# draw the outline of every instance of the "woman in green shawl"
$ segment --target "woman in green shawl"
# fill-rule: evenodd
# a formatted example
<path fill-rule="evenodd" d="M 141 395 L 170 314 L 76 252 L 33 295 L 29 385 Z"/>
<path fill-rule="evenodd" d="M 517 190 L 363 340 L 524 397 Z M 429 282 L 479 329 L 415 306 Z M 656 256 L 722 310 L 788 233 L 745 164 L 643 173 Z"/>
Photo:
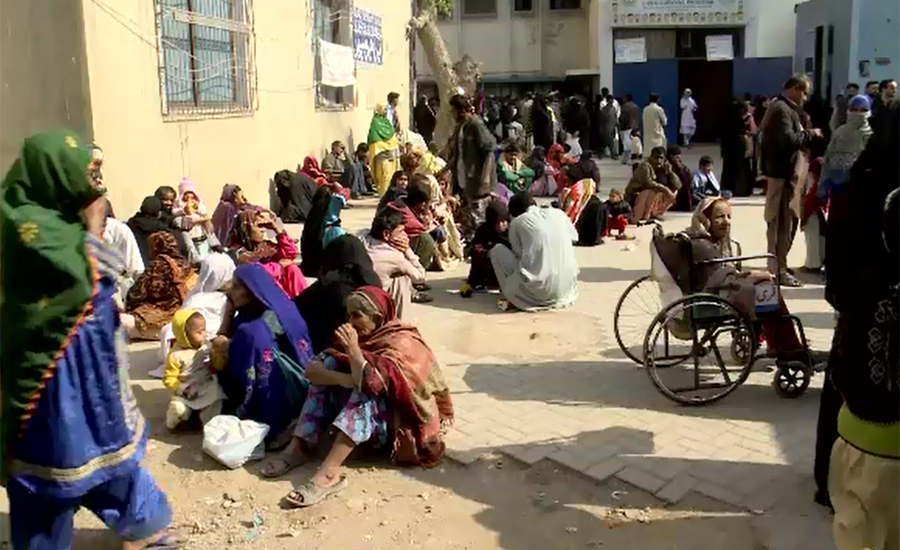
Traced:
<path fill-rule="evenodd" d="M 370 168 L 374 176 L 378 193 L 381 197 L 387 190 L 393 175 L 399 168 L 399 144 L 393 125 L 387 116 L 387 107 L 382 103 L 378 103 L 375 108 L 372 120 L 370 124 L 367 141 L 368 145 L 368 156 Z"/>
<path fill-rule="evenodd" d="M 171 509 L 149 473 L 140 467 L 149 429 L 128 386 L 125 343 L 114 296 L 122 259 L 104 245 L 102 234 L 107 202 L 87 178 L 91 149 L 69 132 L 35 134 L 24 142 L 20 156 L 4 179 L 0 193 L 0 290 L 4 298 L 0 310 L 0 375 L 3 385 L 0 419 L 0 477 L 8 492 L 13 548 L 67 549 L 72 546 L 74 513 L 84 505 L 126 541 L 125 548 L 172 548 L 171 542 L 155 537 L 171 522 Z"/>

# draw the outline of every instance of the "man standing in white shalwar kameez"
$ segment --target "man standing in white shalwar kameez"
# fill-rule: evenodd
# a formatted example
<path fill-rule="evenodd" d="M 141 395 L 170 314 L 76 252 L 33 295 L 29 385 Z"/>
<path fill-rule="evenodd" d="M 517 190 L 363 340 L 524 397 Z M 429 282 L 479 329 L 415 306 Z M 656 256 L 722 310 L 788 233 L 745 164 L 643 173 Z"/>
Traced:
<path fill-rule="evenodd" d="M 577 280 L 578 270 L 573 243 L 578 239 L 577 232 L 567 216 L 559 209 L 538 207 L 529 192 L 521 192 L 510 199 L 509 210 L 513 219 L 509 227 L 509 237 L 511 249 L 503 245 L 496 245 L 490 252 L 490 257 L 500 285 L 504 298 L 517 308 L 526 311 L 536 311 L 571 306 L 577 298 Z"/>
<path fill-rule="evenodd" d="M 650 103 L 645 107 L 642 114 L 643 130 L 643 150 L 649 154 L 656 147 L 666 147 L 667 143 L 665 132 L 665 128 L 667 124 L 667 118 L 664 109 L 658 105 L 659 96 L 656 94 L 651 94 L 649 98 Z"/>

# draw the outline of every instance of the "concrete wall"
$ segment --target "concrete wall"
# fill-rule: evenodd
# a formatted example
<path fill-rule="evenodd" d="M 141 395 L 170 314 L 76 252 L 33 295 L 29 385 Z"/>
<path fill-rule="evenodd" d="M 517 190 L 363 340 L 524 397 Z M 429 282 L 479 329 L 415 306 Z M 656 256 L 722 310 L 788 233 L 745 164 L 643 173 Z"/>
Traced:
<path fill-rule="evenodd" d="M 835 96 L 843 90 L 847 83 L 854 80 L 854 72 L 851 72 L 850 53 L 853 48 L 854 36 L 858 23 L 854 0 L 811 0 L 798 5 L 795 36 L 794 73 L 805 72 L 805 58 L 816 58 L 816 27 L 823 27 L 823 54 L 827 56 L 827 47 L 829 28 L 834 28 L 832 56 L 823 58 L 823 73 L 814 84 L 820 87 L 827 85 L 829 72 L 831 79 L 831 97 Z"/>
<path fill-rule="evenodd" d="M 584 0 L 582 9 L 573 11 L 550 11 L 547 0 L 534 0 L 535 9 L 529 14 L 512 14 L 512 0 L 497 0 L 497 16 L 462 17 L 458 4 L 451 20 L 441 22 L 439 26 L 452 59 L 457 62 L 466 52 L 480 64 L 484 76 L 499 77 L 513 75 L 565 76 L 567 70 L 582 70 L 592 68 L 592 55 L 589 32 L 590 2 L 600 0 Z M 431 79 L 432 71 L 422 49 L 419 45 L 416 49 L 416 62 L 417 78 L 424 80 Z"/>
<path fill-rule="evenodd" d="M 22 140 L 35 132 L 65 127 L 76 131 L 89 139 L 91 116 L 80 0 L 10 0 L 3 2 L 0 38 L 0 130 L 0 170 L 6 171 L 18 155 Z"/>
<path fill-rule="evenodd" d="M 195 180 L 206 204 L 214 208 L 224 183 L 239 183 L 253 203 L 268 205 L 269 178 L 280 168 L 295 168 L 307 154 L 321 157 L 332 140 L 340 139 L 348 143 L 365 141 L 374 102 L 383 101 L 389 91 L 397 91 L 404 102 L 409 96 L 409 47 L 404 31 L 411 14 L 409 1 L 356 0 L 355 5 L 370 8 L 382 16 L 384 36 L 384 65 L 378 69 L 357 68 L 356 108 L 345 112 L 317 111 L 313 83 L 313 56 L 307 35 L 310 30 L 308 0 L 285 2 L 253 2 L 258 92 L 253 116 L 168 122 L 161 114 L 160 87 L 153 0 L 115 3 L 120 17 L 113 17 L 90 1 L 83 5 L 95 140 L 106 150 L 105 178 L 116 213 L 131 213 L 137 209 L 142 198 L 161 185 L 176 185 L 184 174 Z M 408 128 L 408 106 L 401 102 L 401 120 Z"/>
<path fill-rule="evenodd" d="M 857 37 L 850 52 L 849 65 L 850 80 L 871 80 L 900 79 L 900 0 L 855 0 L 859 23 L 854 30 Z M 860 77 L 858 66 L 859 60 L 869 60 L 870 77 Z M 889 60 L 889 65 L 876 64 L 876 58 L 883 58 Z"/>
<path fill-rule="evenodd" d="M 745 57 L 789 57 L 793 55 L 795 38 L 794 31 L 796 19 L 794 9 L 802 0 L 745 0 L 745 7 L 747 14 L 747 24 L 745 28 Z"/>
<path fill-rule="evenodd" d="M 796 30 L 796 52 L 794 58 L 794 71 L 804 71 L 805 58 L 815 58 L 815 28 L 822 25 L 826 31 L 831 25 L 834 29 L 834 47 L 831 59 L 826 59 L 823 66 L 826 73 L 830 70 L 832 79 L 832 97 L 842 91 L 848 82 L 855 82 L 863 86 L 866 81 L 900 77 L 900 2 L 876 0 L 810 0 L 798 6 Z M 864 76 L 859 71 L 859 63 L 862 59 L 869 61 L 869 76 Z M 887 64 L 876 63 L 876 59 L 887 60 Z"/>

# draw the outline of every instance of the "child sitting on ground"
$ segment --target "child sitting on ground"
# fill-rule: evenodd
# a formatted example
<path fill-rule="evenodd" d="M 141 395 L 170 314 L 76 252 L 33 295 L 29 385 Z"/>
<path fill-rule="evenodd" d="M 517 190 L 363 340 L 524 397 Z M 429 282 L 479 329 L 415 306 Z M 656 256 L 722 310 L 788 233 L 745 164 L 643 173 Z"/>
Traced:
<path fill-rule="evenodd" d="M 691 192 L 694 204 L 699 204 L 706 196 L 719 196 L 721 193 L 720 185 L 713 171 L 713 161 L 711 157 L 707 156 L 702 156 L 699 162 L 699 169 L 693 172 L 691 187 Z"/>
<path fill-rule="evenodd" d="M 204 424 L 221 412 L 224 395 L 212 370 L 210 360 L 210 348 L 206 341 L 206 321 L 201 313 L 190 309 L 183 309 L 176 312 L 172 320 L 172 328 L 175 338 L 175 343 L 168 355 L 163 380 L 164 385 L 173 392 L 166 414 L 166 424 L 168 429 L 173 430 L 181 423 L 190 419 L 194 411 L 198 411 L 201 420 Z"/>
<path fill-rule="evenodd" d="M 606 205 L 609 218 L 607 227 L 608 231 L 616 230 L 619 233 L 614 237 L 618 240 L 630 240 L 634 239 L 634 235 L 627 235 L 625 232 L 627 225 L 631 222 L 633 213 L 630 204 L 624 199 L 624 195 L 621 190 L 615 188 L 610 191 Z"/>

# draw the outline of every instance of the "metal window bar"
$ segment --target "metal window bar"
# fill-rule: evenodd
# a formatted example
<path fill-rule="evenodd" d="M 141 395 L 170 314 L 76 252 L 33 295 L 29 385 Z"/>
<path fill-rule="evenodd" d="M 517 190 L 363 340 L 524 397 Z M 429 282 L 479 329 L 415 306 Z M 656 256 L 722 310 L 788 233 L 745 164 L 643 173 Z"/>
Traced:
<path fill-rule="evenodd" d="M 316 108 L 324 110 L 350 110 L 354 108 L 354 86 L 338 87 L 327 86 L 321 83 L 322 72 L 319 41 L 323 40 L 336 44 L 352 46 L 352 35 L 351 24 L 352 4 L 350 0 L 315 0 L 313 7 L 314 35 L 312 44 L 314 56 L 314 77 L 316 93 Z"/>
<path fill-rule="evenodd" d="M 168 118 L 187 118 L 243 115 L 253 113 L 255 97 L 255 76 L 253 66 L 253 33 L 250 0 L 157 0 L 157 27 L 158 33 L 162 113 Z"/>

